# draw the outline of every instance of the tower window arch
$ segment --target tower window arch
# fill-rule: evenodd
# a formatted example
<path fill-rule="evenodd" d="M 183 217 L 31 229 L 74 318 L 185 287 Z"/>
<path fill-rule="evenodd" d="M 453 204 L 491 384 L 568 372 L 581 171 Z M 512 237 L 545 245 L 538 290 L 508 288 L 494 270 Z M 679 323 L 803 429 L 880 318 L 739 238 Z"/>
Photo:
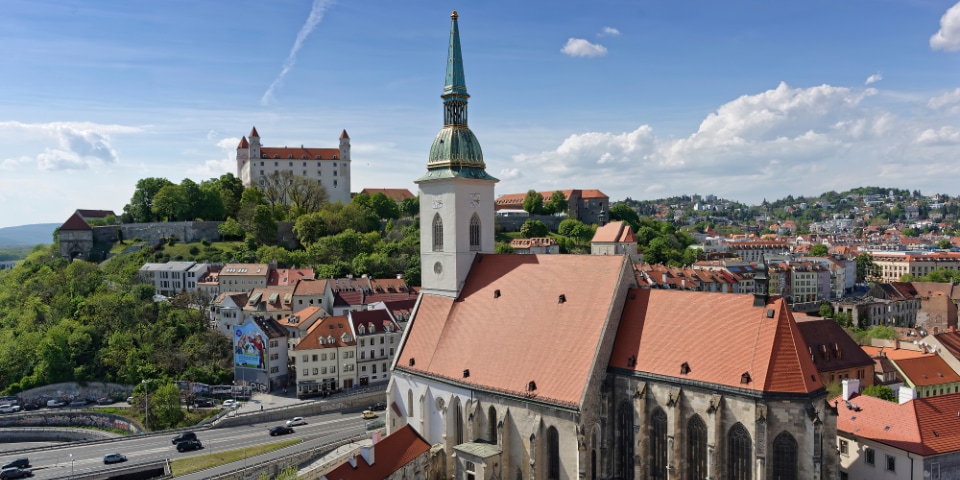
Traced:
<path fill-rule="evenodd" d="M 651 478 L 665 480 L 667 479 L 667 417 L 665 413 L 661 408 L 657 408 L 652 414 L 651 419 L 650 436 Z"/>
<path fill-rule="evenodd" d="M 687 431 L 687 480 L 705 480 L 707 477 L 706 460 L 707 450 L 706 446 L 707 438 L 707 429 L 706 425 L 699 415 L 695 415 L 689 420 Z"/>
<path fill-rule="evenodd" d="M 471 218 L 469 227 L 470 247 L 470 251 L 480 251 L 481 235 L 481 225 L 479 217 L 475 212 Z"/>
<path fill-rule="evenodd" d="M 413 415 L 413 410 L 414 406 L 413 399 L 413 394 L 412 389 L 408 389 L 407 396 L 407 413 L 408 417 L 414 416 Z"/>
<path fill-rule="evenodd" d="M 727 478 L 731 480 L 750 480 L 752 472 L 752 448 L 750 434 L 741 423 L 737 423 L 728 431 Z"/>
<path fill-rule="evenodd" d="M 433 242 L 433 251 L 443 251 L 443 223 L 441 218 L 439 214 L 435 214 L 432 224 Z"/>
<path fill-rule="evenodd" d="M 798 477 L 798 448 L 797 443 L 793 436 L 787 432 L 783 432 L 778 435 L 774 441 L 773 470 L 774 474 L 774 478 L 785 480 L 796 480 Z"/>

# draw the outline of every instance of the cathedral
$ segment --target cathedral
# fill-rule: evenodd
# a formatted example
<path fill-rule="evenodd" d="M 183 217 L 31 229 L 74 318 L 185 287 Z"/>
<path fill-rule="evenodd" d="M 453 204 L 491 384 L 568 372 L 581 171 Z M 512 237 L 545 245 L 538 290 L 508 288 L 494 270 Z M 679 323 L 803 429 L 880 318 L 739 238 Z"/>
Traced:
<path fill-rule="evenodd" d="M 436 475 L 447 478 L 528 480 L 549 479 L 720 479 L 724 480 L 837 478 L 836 415 L 785 300 L 762 293 L 750 296 L 637 288 L 632 260 L 626 255 L 499 255 L 494 253 L 494 187 L 498 180 L 487 173 L 478 139 L 468 127 L 466 88 L 457 14 L 452 14 L 443 100 L 444 124 L 431 146 L 425 174 L 416 180 L 420 190 L 422 291 L 398 351 L 387 391 L 387 433 L 410 426 L 435 448 Z M 756 282 L 767 282 L 763 265 Z"/>

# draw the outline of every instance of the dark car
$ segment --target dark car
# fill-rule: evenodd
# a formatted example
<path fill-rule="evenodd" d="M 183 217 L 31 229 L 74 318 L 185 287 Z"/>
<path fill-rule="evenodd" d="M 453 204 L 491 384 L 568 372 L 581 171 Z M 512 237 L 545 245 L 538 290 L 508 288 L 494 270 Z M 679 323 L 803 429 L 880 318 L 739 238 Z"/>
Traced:
<path fill-rule="evenodd" d="M 0 471 L 0 479 L 13 479 L 29 477 L 33 476 L 32 471 L 28 469 L 14 468 L 7 468 Z"/>
<path fill-rule="evenodd" d="M 34 403 L 27 403 L 23 406 L 23 410 L 28 411 L 30 411 L 39 410 L 40 406 Z"/>
<path fill-rule="evenodd" d="M 104 464 L 108 464 L 122 463 L 127 461 L 127 457 L 121 454 L 117 453 L 112 453 L 104 456 L 103 460 Z"/>
<path fill-rule="evenodd" d="M 115 403 L 114 399 L 109 397 L 105 397 L 97 400 L 96 403 L 99 405 L 109 405 Z"/>
<path fill-rule="evenodd" d="M 290 427 L 282 426 L 277 426 L 270 429 L 269 432 L 270 436 L 275 436 L 287 434 L 294 433 L 294 429 Z"/>
<path fill-rule="evenodd" d="M 172 439 L 172 444 L 177 445 L 186 441 L 193 441 L 197 440 L 197 435 L 193 432 L 182 432 Z"/>
<path fill-rule="evenodd" d="M 177 445 L 177 451 L 182 452 L 200 449 L 204 448 L 199 440 L 194 439 L 180 442 Z"/>
<path fill-rule="evenodd" d="M 383 402 L 379 402 L 372 405 L 368 408 L 368 410 L 375 411 L 382 411 L 386 410 L 386 404 Z"/>
<path fill-rule="evenodd" d="M 18 458 L 3 465 L 0 469 L 19 468 L 23 469 L 24 468 L 28 468 L 31 466 L 28 458 L 24 457 L 22 458 Z"/>
<path fill-rule="evenodd" d="M 214 400 L 209 398 L 206 398 L 200 397 L 195 400 L 194 404 L 198 407 L 212 407 L 216 404 Z"/>

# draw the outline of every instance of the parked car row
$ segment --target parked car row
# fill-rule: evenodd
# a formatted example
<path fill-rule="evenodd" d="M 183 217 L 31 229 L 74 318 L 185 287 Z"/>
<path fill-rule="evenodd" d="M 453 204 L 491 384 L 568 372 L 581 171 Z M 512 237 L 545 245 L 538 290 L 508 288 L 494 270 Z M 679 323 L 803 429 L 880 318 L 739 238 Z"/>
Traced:
<path fill-rule="evenodd" d="M 24 457 L 3 464 L 0 468 L 0 480 L 24 478 L 33 476 L 30 463 L 28 458 Z"/>

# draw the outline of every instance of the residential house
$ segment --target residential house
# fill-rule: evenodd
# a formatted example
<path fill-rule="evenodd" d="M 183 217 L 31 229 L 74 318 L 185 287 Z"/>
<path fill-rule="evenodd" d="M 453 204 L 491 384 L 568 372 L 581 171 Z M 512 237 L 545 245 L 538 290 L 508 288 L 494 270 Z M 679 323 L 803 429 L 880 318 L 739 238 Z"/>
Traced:
<path fill-rule="evenodd" d="M 233 342 L 234 354 L 234 377 L 240 384 L 264 391 L 285 387 L 288 379 L 287 364 L 288 366 L 287 330 L 272 318 L 249 315 L 244 322 L 234 328 Z"/>
<path fill-rule="evenodd" d="M 351 331 L 348 318 L 343 316 L 335 316 L 322 318 L 312 326 L 307 334 L 291 353 L 295 360 L 297 391 L 298 398 L 307 398 L 324 395 L 342 389 L 352 388 L 356 383 L 356 340 Z"/>
<path fill-rule="evenodd" d="M 292 297 L 293 301 L 292 310 L 294 314 L 303 309 L 314 306 L 320 307 L 326 309 L 324 299 L 331 301 L 333 296 L 329 286 L 329 282 L 324 279 L 302 279 L 297 283 Z"/>
<path fill-rule="evenodd" d="M 267 280 L 270 270 L 270 265 L 266 264 L 226 264 L 221 270 L 218 276 L 219 283 L 218 286 L 220 293 L 233 292 L 249 292 L 254 289 L 259 288 L 263 288 L 267 286 Z"/>
<path fill-rule="evenodd" d="M 249 315 L 254 315 L 263 316 L 279 320 L 293 313 L 293 294 L 295 290 L 295 286 L 288 286 L 282 287 L 277 286 L 271 287 L 256 288 L 250 291 L 247 303 L 244 307 L 244 312 Z"/>
<path fill-rule="evenodd" d="M 322 480 L 400 480 L 434 478 L 439 476 L 429 474 L 431 445 L 411 427 L 405 426 L 370 446 L 361 446 L 358 453 L 351 453 L 346 461 L 319 478 Z M 492 480 L 494 471 L 488 473 L 465 469 L 465 478 L 485 480 Z"/>
<path fill-rule="evenodd" d="M 288 338 L 287 342 L 289 350 L 293 350 L 301 341 L 318 321 L 329 316 L 325 310 L 318 306 L 310 306 L 294 313 L 278 321 L 288 330 Z"/>
<path fill-rule="evenodd" d="M 349 313 L 350 324 L 357 343 L 357 372 L 358 384 L 362 386 L 389 381 L 390 374 L 389 368 L 392 363 L 403 332 L 393 320 L 390 313 L 386 310 L 366 310 L 362 311 L 353 311 Z"/>
<path fill-rule="evenodd" d="M 846 332 L 842 327 L 833 320 L 814 317 L 796 316 L 797 326 L 807 346 L 807 351 L 816 368 L 821 380 L 825 384 L 839 383 L 845 379 L 857 379 L 861 389 L 874 385 L 875 363 Z"/>
<path fill-rule="evenodd" d="M 247 305 L 248 293 L 224 293 L 216 297 L 214 301 L 210 303 L 208 318 L 213 326 L 221 333 L 229 338 L 234 334 L 234 328 L 245 320 L 245 316 L 242 309 Z"/>
<path fill-rule="evenodd" d="M 591 255 L 627 255 L 635 261 L 639 261 L 640 257 L 638 251 L 637 240 L 631 227 L 627 223 L 620 221 L 612 221 L 598 228 L 591 241 Z"/>
<path fill-rule="evenodd" d="M 559 246 L 554 238 L 546 237 L 534 237 L 532 238 L 520 238 L 512 239 L 509 244 L 516 254 L 560 254 Z"/>
<path fill-rule="evenodd" d="M 210 265 L 186 261 L 157 263 L 146 263 L 139 269 L 139 276 L 141 280 L 154 286 L 158 294 L 170 297 L 186 292 L 196 291 L 198 282 L 208 269 Z"/>

